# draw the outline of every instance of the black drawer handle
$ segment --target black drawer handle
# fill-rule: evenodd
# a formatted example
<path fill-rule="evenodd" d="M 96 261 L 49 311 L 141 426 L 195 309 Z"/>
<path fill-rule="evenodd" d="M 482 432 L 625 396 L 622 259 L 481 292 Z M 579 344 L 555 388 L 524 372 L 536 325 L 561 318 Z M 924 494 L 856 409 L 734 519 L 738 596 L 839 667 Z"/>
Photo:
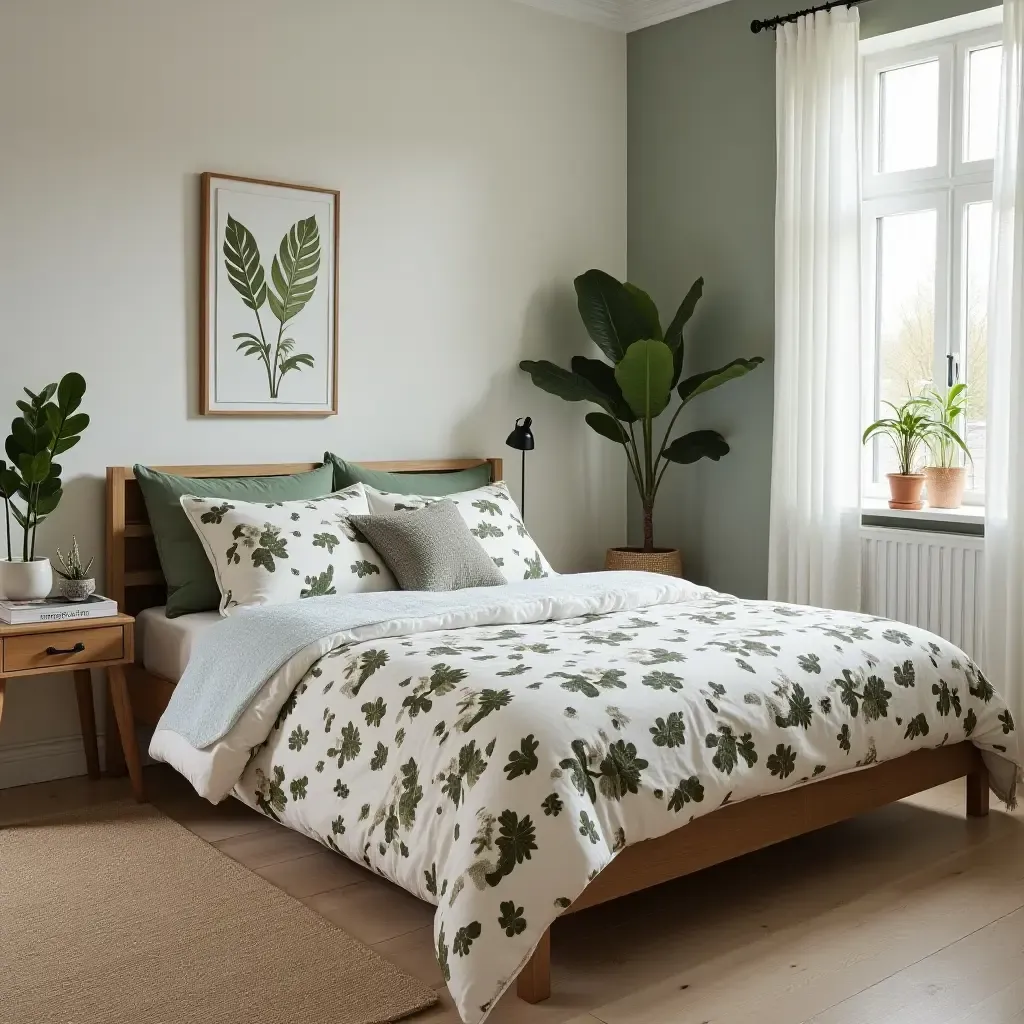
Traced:
<path fill-rule="evenodd" d="M 84 642 L 79 642 L 69 649 L 59 649 L 52 646 L 47 648 L 45 653 L 50 656 L 65 655 L 70 655 L 82 653 L 86 650 Z"/>

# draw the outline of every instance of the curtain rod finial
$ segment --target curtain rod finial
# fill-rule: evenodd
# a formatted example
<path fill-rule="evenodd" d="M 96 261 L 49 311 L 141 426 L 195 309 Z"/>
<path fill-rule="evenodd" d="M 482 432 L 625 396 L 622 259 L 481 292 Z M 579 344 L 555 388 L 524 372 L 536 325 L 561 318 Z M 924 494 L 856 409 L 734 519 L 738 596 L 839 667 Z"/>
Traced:
<path fill-rule="evenodd" d="M 751 32 L 755 34 L 759 34 L 762 30 L 764 26 L 762 22 L 756 19 L 751 22 Z"/>

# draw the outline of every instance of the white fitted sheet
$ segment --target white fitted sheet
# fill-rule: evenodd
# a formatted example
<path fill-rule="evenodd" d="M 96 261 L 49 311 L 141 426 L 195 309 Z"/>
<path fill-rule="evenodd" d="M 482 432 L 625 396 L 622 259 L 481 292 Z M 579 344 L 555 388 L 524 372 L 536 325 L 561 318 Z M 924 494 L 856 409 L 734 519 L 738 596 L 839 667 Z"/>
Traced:
<path fill-rule="evenodd" d="M 167 619 L 164 606 L 145 609 L 136 617 L 136 642 L 141 650 L 143 663 L 146 669 L 154 674 L 176 683 L 183 674 L 195 643 L 201 633 L 215 623 L 221 621 L 220 612 L 214 611 L 194 613 Z"/>

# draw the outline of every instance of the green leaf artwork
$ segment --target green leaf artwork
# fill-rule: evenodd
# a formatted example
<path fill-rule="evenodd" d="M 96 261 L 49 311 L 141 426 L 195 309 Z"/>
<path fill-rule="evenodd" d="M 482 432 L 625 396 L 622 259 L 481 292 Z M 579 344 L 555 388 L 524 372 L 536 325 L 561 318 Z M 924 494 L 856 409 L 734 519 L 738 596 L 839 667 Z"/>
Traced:
<path fill-rule="evenodd" d="M 313 296 L 317 285 L 321 256 L 320 234 L 315 215 L 295 222 L 282 239 L 272 263 L 269 285 L 256 238 L 247 226 L 228 214 L 222 249 L 229 281 L 246 307 L 255 314 L 257 333 L 240 332 L 233 335 L 239 353 L 259 359 L 264 366 L 270 399 L 278 399 L 283 378 L 291 372 L 314 367 L 314 357 L 308 353 L 295 351 L 297 343 L 294 337 L 285 337 L 286 328 L 293 331 L 293 323 Z M 260 310 L 268 303 L 271 313 L 279 322 L 276 339 L 265 330 Z"/>

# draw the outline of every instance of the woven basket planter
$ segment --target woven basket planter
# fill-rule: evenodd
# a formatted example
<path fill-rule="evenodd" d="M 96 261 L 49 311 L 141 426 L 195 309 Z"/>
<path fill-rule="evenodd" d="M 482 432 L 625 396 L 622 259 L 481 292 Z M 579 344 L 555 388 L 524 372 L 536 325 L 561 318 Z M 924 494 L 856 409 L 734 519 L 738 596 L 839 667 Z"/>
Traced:
<path fill-rule="evenodd" d="M 625 570 L 649 572 L 678 577 L 682 577 L 682 564 L 681 553 L 675 549 L 657 549 L 648 552 L 638 548 L 612 548 L 607 551 L 605 566 L 609 570 Z"/>

